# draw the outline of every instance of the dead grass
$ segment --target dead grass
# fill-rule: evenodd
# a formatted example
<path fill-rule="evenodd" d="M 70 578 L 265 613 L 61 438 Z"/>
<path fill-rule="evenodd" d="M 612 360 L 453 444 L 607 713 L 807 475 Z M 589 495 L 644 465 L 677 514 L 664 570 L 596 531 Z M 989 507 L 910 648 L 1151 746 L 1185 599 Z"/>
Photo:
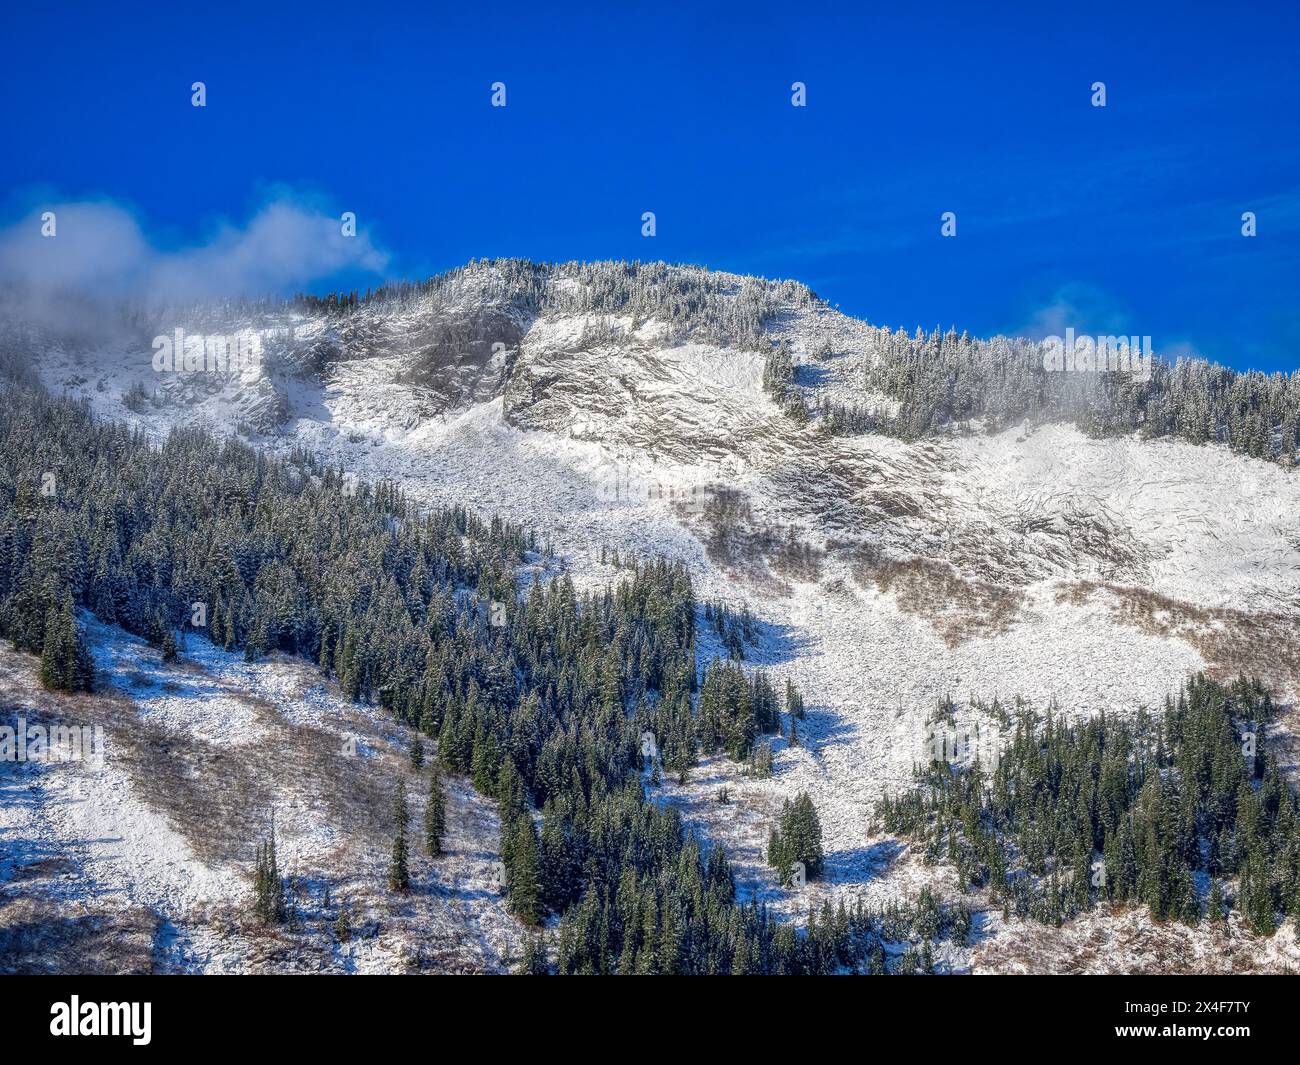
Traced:
<path fill-rule="evenodd" d="M 328 825 L 338 842 L 316 862 L 292 868 L 301 920 L 296 928 L 264 929 L 251 919 L 246 896 L 193 909 L 179 917 L 189 934 L 215 938 L 217 954 L 199 963 L 216 971 L 285 972 L 337 971 L 351 966 L 331 932 L 340 903 L 346 900 L 352 914 L 356 952 L 369 971 L 500 972 L 521 950 L 521 933 L 488 880 L 499 851 L 494 807 L 459 777 L 448 778 L 450 813 L 446 855 L 430 860 L 413 841 L 411 893 L 397 896 L 386 888 L 396 782 L 406 779 L 411 803 L 411 830 L 418 841 L 426 787 L 410 767 L 405 730 L 359 708 L 345 706 L 315 726 L 289 722 L 269 700 L 223 685 L 222 697 L 249 706 L 261 736 L 253 744 L 227 745 L 141 719 L 132 700 L 103 676 L 94 694 L 50 693 L 33 684 L 35 658 L 0 649 L 0 685 L 11 673 L 19 700 L 0 698 L 0 719 L 22 712 L 30 722 L 102 725 L 110 757 L 142 800 L 165 817 L 205 866 L 231 865 L 251 875 L 256 843 L 266 837 L 270 809 L 291 807 Z M 183 964 L 158 935 L 163 919 L 146 908 L 83 892 L 79 863 L 59 854 L 35 854 L 0 883 L 0 972 L 124 973 L 170 970 Z M 296 687 L 302 697 L 323 680 L 308 664 L 277 657 L 277 668 L 297 671 Z M 360 754 L 346 757 L 341 750 L 343 735 L 355 737 Z M 213 679 L 199 667 L 183 661 L 173 668 Z M 323 907 L 326 886 L 333 899 L 330 909 Z"/>
<path fill-rule="evenodd" d="M 816 581 L 821 575 L 822 553 L 803 541 L 793 528 L 768 524 L 756 519 L 745 495 L 733 489 L 717 488 L 710 491 L 701 515 L 704 526 L 703 544 L 710 559 L 736 577 L 767 594 L 785 597 L 793 593 L 788 580 Z"/>
<path fill-rule="evenodd" d="M 1025 595 L 1021 590 L 966 577 L 949 562 L 917 556 L 902 560 L 887 558 L 869 547 L 858 550 L 852 573 L 863 587 L 874 587 L 882 593 L 892 593 L 901 609 L 929 622 L 950 649 L 973 639 L 990 637 L 1006 631 L 1016 622 L 1022 608 Z"/>
<path fill-rule="evenodd" d="M 1206 660 L 1208 674 L 1221 682 L 1243 675 L 1260 679 L 1282 698 L 1292 701 L 1300 694 L 1300 621 L 1293 617 L 1265 611 L 1249 612 L 1236 609 L 1203 607 L 1165 596 L 1147 589 L 1102 582 L 1080 581 L 1061 587 L 1056 599 L 1078 606 L 1106 597 L 1118 620 L 1147 634 L 1180 639 L 1195 647 Z"/>
<path fill-rule="evenodd" d="M 1295 971 L 1300 955 L 1290 924 L 1285 925 L 1267 941 L 1238 926 L 1235 917 L 1226 925 L 1201 924 L 1193 928 L 1176 922 L 1152 922 L 1145 908 L 1104 908 L 1074 918 L 1059 929 L 1029 921 L 1014 921 L 975 949 L 971 970 L 977 974 L 1145 974 L 1176 975 L 1285 973 Z"/>
<path fill-rule="evenodd" d="M 42 897 L 0 897 L 5 902 L 0 908 L 0 973 L 11 975 L 145 975 L 153 971 L 153 940 L 159 924 L 157 917 L 140 908 L 129 907 L 116 912 L 92 909 L 85 905 Z"/>
<path fill-rule="evenodd" d="M 370 757 L 344 757 L 339 733 L 286 721 L 268 700 L 231 689 L 224 694 L 249 706 L 266 735 L 260 742 L 235 748 L 157 727 L 136 718 L 128 700 L 115 694 L 131 716 L 131 725 L 122 736 L 132 782 L 143 798 L 162 813 L 206 863 L 231 862 L 252 866 L 257 842 L 267 835 L 270 815 L 276 805 L 293 796 L 336 826 L 345 840 L 354 845 L 379 845 L 391 828 L 392 793 L 403 765 L 361 713 L 341 723 L 341 731 L 353 734 L 372 753 Z M 304 686 L 314 679 L 303 675 Z"/>

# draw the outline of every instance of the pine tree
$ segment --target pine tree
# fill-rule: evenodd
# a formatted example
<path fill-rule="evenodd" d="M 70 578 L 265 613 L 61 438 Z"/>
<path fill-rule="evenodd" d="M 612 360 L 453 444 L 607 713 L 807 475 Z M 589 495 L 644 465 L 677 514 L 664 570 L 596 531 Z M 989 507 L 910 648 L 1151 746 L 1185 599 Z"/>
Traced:
<path fill-rule="evenodd" d="M 283 924 L 288 916 L 284 884 L 278 870 L 274 828 L 273 822 L 270 839 L 258 844 L 254 880 L 254 914 L 263 925 Z"/>
<path fill-rule="evenodd" d="M 1276 912 L 1268 865 L 1261 854 L 1254 853 L 1249 856 L 1241 875 L 1241 909 L 1250 929 L 1263 937 L 1271 935 L 1276 931 Z"/>
<path fill-rule="evenodd" d="M 335 936 L 340 943 L 346 943 L 350 941 L 352 932 L 350 913 L 346 900 L 340 907 L 333 929 Z"/>
<path fill-rule="evenodd" d="M 786 709 L 792 718 L 804 719 L 806 711 L 803 696 L 787 677 L 786 684 Z"/>
<path fill-rule="evenodd" d="M 535 826 L 530 815 L 525 813 L 519 816 L 511 827 L 510 835 L 512 842 L 507 863 L 509 905 L 512 912 L 521 920 L 528 924 L 539 925 L 544 915 L 540 874 L 539 843 Z"/>
<path fill-rule="evenodd" d="M 1208 904 L 1208 918 L 1213 923 L 1221 923 L 1226 920 L 1227 913 L 1223 891 L 1220 883 L 1217 878 L 1213 882 L 1209 895 Z"/>
<path fill-rule="evenodd" d="M 394 808 L 395 832 L 389 875 L 389 885 L 391 890 L 403 892 L 410 890 L 410 880 L 408 864 L 407 824 L 409 819 L 405 783 L 399 782 Z"/>
<path fill-rule="evenodd" d="M 41 650 L 40 680 L 49 689 L 69 692 L 93 690 L 93 663 L 76 621 L 71 594 L 65 591 L 56 606 L 51 606 L 47 613 Z"/>
<path fill-rule="evenodd" d="M 794 802 L 784 801 L 778 827 L 771 828 L 768 849 L 768 863 L 777 869 L 783 883 L 788 885 L 796 862 L 803 864 L 806 878 L 810 880 L 821 874 L 824 863 L 820 822 L 811 798 L 807 793 L 799 793 Z"/>
<path fill-rule="evenodd" d="M 517 972 L 522 975 L 547 975 L 549 971 L 549 965 L 547 959 L 545 941 L 541 933 L 533 933 L 525 936 L 524 953 Z"/>
<path fill-rule="evenodd" d="M 436 761 L 431 765 L 429 794 L 425 815 L 425 839 L 428 852 L 431 857 L 437 857 L 443 853 L 443 842 L 446 830 L 446 810 L 447 802 L 446 791 L 440 768 Z"/>
<path fill-rule="evenodd" d="M 769 836 L 767 848 L 767 863 L 777 871 L 779 882 L 788 887 L 791 880 L 792 872 L 792 860 L 789 856 L 785 843 L 778 828 L 772 827 L 769 832 Z"/>
<path fill-rule="evenodd" d="M 822 831 L 819 818 L 811 797 L 806 793 L 799 793 L 794 804 L 794 816 L 790 824 L 783 829 L 789 852 L 794 860 L 803 861 L 809 880 L 821 874 L 824 862 L 822 846 Z"/>

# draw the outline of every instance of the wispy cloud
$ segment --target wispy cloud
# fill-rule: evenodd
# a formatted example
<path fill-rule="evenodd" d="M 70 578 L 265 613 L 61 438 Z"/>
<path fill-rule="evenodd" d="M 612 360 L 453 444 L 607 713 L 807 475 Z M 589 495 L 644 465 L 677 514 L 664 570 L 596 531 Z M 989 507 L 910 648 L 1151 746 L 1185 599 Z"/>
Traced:
<path fill-rule="evenodd" d="M 385 269 L 390 257 L 359 227 L 355 236 L 343 236 L 341 219 L 310 198 L 279 190 L 263 202 L 242 225 L 223 222 L 210 229 L 203 241 L 167 248 L 150 239 L 134 211 L 109 199 L 37 204 L 0 235 L 0 283 L 15 287 L 33 300 L 69 292 L 102 297 L 123 297 L 151 304 L 286 292 L 351 269 L 377 274 Z M 55 236 L 42 235 L 42 215 L 52 212 L 56 228 Z"/>

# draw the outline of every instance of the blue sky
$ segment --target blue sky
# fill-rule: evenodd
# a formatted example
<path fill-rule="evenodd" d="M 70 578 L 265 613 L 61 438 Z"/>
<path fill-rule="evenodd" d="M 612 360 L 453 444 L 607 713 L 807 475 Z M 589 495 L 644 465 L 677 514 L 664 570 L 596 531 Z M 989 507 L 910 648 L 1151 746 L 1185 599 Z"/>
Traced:
<path fill-rule="evenodd" d="M 288 200 L 334 217 L 350 209 L 374 254 L 304 266 L 279 278 L 278 287 L 364 286 L 388 276 L 426 275 L 481 256 L 663 259 L 803 280 L 843 310 L 889 326 L 955 326 L 977 333 L 1077 330 L 1150 334 L 1159 351 L 1195 351 L 1237 367 L 1292 371 L 1300 361 L 1300 4 L 883 5 L 743 4 L 545 6 L 502 1 L 473 12 L 436 5 L 226 4 L 132 14 L 129 6 L 24 5 L 6 14 L 8 50 L 0 75 L 0 115 L 8 144 L 0 177 L 0 229 L 27 227 L 46 205 L 98 199 L 126 208 L 156 250 L 194 248 L 247 226 L 269 202 Z M 939 237 L 942 211 L 957 213 L 957 238 Z M 1256 211 L 1259 236 L 1241 237 L 1241 212 Z M 791 82 L 807 83 L 807 108 L 790 106 Z M 506 82 L 508 106 L 490 107 L 491 82 Z M 208 107 L 190 106 L 190 84 L 206 82 Z M 1106 82 L 1107 107 L 1090 106 L 1092 82 Z M 656 212 L 657 236 L 641 237 L 641 212 Z"/>

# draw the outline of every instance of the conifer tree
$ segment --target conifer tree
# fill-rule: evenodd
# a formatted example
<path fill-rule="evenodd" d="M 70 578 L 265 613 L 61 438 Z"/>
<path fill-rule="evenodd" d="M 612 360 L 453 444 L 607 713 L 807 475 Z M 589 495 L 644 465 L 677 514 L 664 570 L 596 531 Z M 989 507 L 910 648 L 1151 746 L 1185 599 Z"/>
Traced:
<path fill-rule="evenodd" d="M 1208 899 L 1207 916 L 1212 923 L 1222 923 L 1226 918 L 1225 901 L 1223 891 L 1218 878 L 1213 880 Z"/>
<path fill-rule="evenodd" d="M 547 975 L 549 971 L 549 965 L 547 960 L 545 940 L 542 933 L 530 933 L 525 938 L 523 956 L 517 971 L 522 975 Z"/>
<path fill-rule="evenodd" d="M 447 799 L 445 786 L 439 765 L 435 760 L 430 768 L 430 784 L 425 816 L 425 839 L 428 852 L 431 857 L 437 857 L 443 853 L 443 842 L 446 830 L 446 811 Z"/>
<path fill-rule="evenodd" d="M 510 831 L 512 843 L 506 863 L 508 874 L 508 895 L 510 909 L 518 918 L 528 924 L 539 924 L 544 916 L 542 887 L 540 877 L 540 864 L 539 843 L 535 826 L 530 815 L 524 813 L 517 817 Z"/>
<path fill-rule="evenodd" d="M 806 793 L 800 793 L 795 800 L 790 818 L 783 820 L 782 832 L 787 852 L 791 859 L 803 862 L 809 879 L 820 875 L 824 862 L 821 824 L 811 797 Z"/>
<path fill-rule="evenodd" d="M 410 880 L 408 864 L 407 824 L 409 819 L 405 783 L 400 781 L 398 788 L 394 806 L 395 833 L 389 875 L 389 885 L 391 890 L 403 892 L 410 890 Z"/>
<path fill-rule="evenodd" d="M 52 605 L 47 613 L 44 629 L 45 633 L 41 651 L 40 680 L 48 689 L 71 692 L 92 690 L 93 685 L 93 663 L 76 621 L 71 595 L 65 591 L 56 605 Z"/>
<path fill-rule="evenodd" d="M 274 826 L 273 822 L 269 839 L 258 844 L 254 880 L 254 914 L 263 925 L 283 924 L 288 915 L 284 884 L 278 870 Z"/>
<path fill-rule="evenodd" d="M 806 711 L 803 696 L 787 677 L 786 684 L 786 709 L 792 718 L 804 719 Z"/>
<path fill-rule="evenodd" d="M 767 848 L 767 863 L 777 871 L 779 882 L 788 887 L 792 874 L 792 860 L 789 856 L 782 836 L 778 828 L 774 826 L 769 831 L 769 836 Z"/>

